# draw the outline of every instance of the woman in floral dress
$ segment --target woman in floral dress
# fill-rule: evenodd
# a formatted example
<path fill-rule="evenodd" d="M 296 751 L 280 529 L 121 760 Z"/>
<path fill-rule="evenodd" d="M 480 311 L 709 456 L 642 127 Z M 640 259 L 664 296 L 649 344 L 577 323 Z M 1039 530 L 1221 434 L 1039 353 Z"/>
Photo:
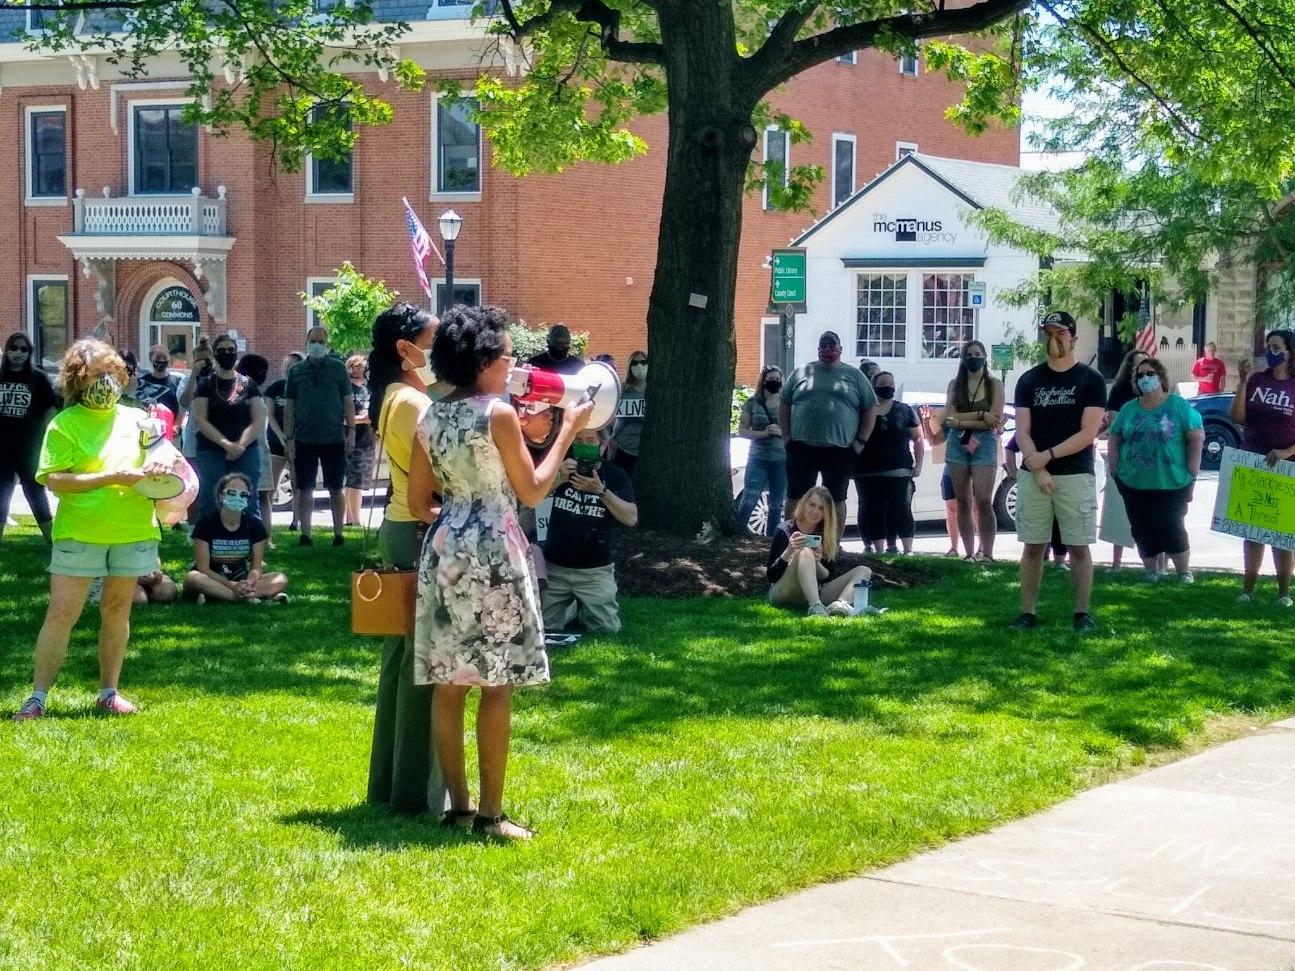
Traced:
<path fill-rule="evenodd" d="M 532 834 L 502 813 L 502 800 L 510 724 L 510 703 L 512 687 L 547 683 L 549 675 L 540 608 L 527 555 L 527 541 L 517 521 L 517 502 L 534 507 L 552 490 L 562 461 L 576 433 L 587 425 L 592 404 L 566 409 L 558 441 L 537 468 L 529 455 L 516 411 L 501 400 L 514 361 L 505 313 L 497 308 L 455 306 L 443 316 L 432 347 L 431 364 L 438 377 L 460 390 L 429 406 L 417 433 L 423 447 L 414 450 L 409 489 L 410 512 L 431 524 L 420 561 L 415 639 L 415 682 L 433 685 L 434 741 L 452 804 L 442 823 L 501 838 L 528 839 Z M 479 805 L 472 809 L 464 761 L 464 712 L 467 694 L 474 686 L 481 689 L 477 726 L 480 773 Z M 440 517 L 431 517 L 439 493 Z"/>

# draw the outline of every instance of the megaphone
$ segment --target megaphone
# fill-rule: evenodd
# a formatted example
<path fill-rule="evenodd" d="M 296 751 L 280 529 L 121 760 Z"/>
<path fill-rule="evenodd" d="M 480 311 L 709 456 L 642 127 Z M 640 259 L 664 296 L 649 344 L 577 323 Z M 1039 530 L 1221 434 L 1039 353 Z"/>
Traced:
<path fill-rule="evenodd" d="M 621 395 L 621 382 L 614 369 L 602 362 L 593 362 L 583 366 L 580 371 L 570 376 L 523 365 L 515 366 L 509 373 L 508 392 L 512 397 L 514 404 L 523 406 L 527 412 L 536 413 L 549 407 L 564 408 L 573 407 L 586 401 L 592 401 L 594 406 L 588 427 L 595 430 L 605 427 L 616 417 Z"/>

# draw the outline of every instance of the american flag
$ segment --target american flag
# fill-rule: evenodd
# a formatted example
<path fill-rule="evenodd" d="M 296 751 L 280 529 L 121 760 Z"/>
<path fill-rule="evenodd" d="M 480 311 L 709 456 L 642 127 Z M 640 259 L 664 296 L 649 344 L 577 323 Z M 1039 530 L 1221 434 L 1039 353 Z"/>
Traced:
<path fill-rule="evenodd" d="M 1142 325 L 1135 338 L 1135 348 L 1151 356 L 1156 356 L 1158 345 L 1155 329 L 1154 316 L 1150 303 L 1150 296 L 1149 289 L 1143 285 L 1140 306 L 1140 313 Z"/>
<path fill-rule="evenodd" d="M 444 265 L 444 258 L 417 216 L 406 198 L 404 198 L 408 231 L 417 274 L 422 288 L 429 299 L 433 299 L 433 292 L 426 271 L 426 265 L 432 252 L 435 252 Z"/>

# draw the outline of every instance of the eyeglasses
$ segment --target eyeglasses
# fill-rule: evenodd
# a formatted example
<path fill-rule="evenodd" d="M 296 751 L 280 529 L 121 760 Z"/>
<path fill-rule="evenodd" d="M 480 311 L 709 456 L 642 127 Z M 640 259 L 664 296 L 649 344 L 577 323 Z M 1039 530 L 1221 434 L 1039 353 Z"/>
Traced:
<path fill-rule="evenodd" d="M 251 496 L 251 493 L 247 491 L 228 489 L 222 495 L 225 497 L 240 497 L 248 500 Z"/>
<path fill-rule="evenodd" d="M 1136 373 L 1136 377 L 1140 379 L 1146 377 L 1154 377 L 1158 378 L 1158 374 L 1153 371 L 1140 371 Z"/>

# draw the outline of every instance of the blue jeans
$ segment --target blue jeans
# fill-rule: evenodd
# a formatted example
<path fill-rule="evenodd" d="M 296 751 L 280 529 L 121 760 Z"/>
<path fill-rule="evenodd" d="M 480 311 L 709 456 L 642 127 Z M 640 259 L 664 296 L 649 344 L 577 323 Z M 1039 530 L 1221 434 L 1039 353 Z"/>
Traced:
<path fill-rule="evenodd" d="M 782 520 L 782 509 L 785 499 L 788 485 L 785 459 L 750 456 L 746 467 L 742 497 L 738 513 L 739 527 L 745 528 L 761 494 L 767 489 L 769 493 L 769 511 L 766 535 L 772 536 Z"/>
<path fill-rule="evenodd" d="M 246 510 L 250 515 L 260 519 L 260 505 L 257 496 L 257 488 L 260 478 L 260 447 L 254 443 L 235 461 L 229 461 L 222 450 L 197 449 L 195 457 L 191 461 L 199 480 L 198 506 L 200 519 L 219 511 L 219 505 L 216 493 L 216 487 L 221 478 L 228 473 L 237 472 L 246 475 L 251 486 L 252 497 Z"/>

